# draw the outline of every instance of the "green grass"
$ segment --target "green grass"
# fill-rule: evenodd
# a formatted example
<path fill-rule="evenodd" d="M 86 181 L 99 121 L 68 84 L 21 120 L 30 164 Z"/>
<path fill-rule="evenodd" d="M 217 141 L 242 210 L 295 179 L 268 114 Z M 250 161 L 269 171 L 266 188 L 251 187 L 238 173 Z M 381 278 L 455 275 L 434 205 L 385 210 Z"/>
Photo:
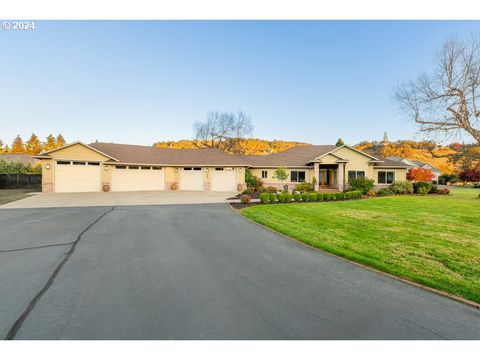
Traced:
<path fill-rule="evenodd" d="M 480 303 L 480 201 L 478 189 L 454 189 L 449 196 L 395 196 L 343 202 L 284 204 L 254 206 L 241 210 L 242 214 L 248 218 L 307 244 L 368 266 Z"/>
<path fill-rule="evenodd" d="M 6 190 L 0 190 L 0 205 L 19 200 L 25 198 L 30 196 L 26 194 L 37 191 L 39 190 L 31 189 L 8 189 Z"/>

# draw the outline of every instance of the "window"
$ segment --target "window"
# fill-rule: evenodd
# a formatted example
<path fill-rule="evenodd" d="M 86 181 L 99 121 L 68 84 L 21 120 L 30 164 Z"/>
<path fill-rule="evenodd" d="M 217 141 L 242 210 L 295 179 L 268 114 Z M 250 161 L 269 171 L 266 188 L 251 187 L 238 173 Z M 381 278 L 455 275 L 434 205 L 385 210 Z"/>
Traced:
<path fill-rule="evenodd" d="M 222 171 L 225 169 L 222 167 L 219 167 L 215 168 L 215 171 Z"/>
<path fill-rule="evenodd" d="M 202 169 L 200 167 L 196 167 L 192 169 L 195 171 L 199 171 Z"/>
<path fill-rule="evenodd" d="M 193 169 L 190 167 L 187 168 L 183 168 L 183 170 L 189 171 Z"/>
<path fill-rule="evenodd" d="M 395 180 L 395 172 L 393 171 L 379 171 L 378 174 L 378 184 L 390 184 L 394 182 Z"/>
<path fill-rule="evenodd" d="M 88 165 L 93 166 L 98 166 L 101 164 L 98 162 L 88 162 Z"/>
<path fill-rule="evenodd" d="M 158 167 L 154 166 L 151 168 L 154 170 L 162 170 L 162 167 Z"/>
<path fill-rule="evenodd" d="M 144 170 L 149 170 L 152 168 L 149 166 L 141 166 L 141 169 Z"/>
<path fill-rule="evenodd" d="M 72 165 L 86 165 L 86 162 L 75 161 L 71 162 L 74 164 Z"/>
<path fill-rule="evenodd" d="M 361 171 L 351 170 L 349 171 L 348 172 L 348 180 L 358 178 L 365 177 L 365 171 Z"/>
<path fill-rule="evenodd" d="M 305 180 L 305 171 L 291 171 L 291 177 L 290 175 L 291 181 L 292 182 L 304 182 Z"/>
<path fill-rule="evenodd" d="M 117 169 L 126 169 L 127 167 L 122 165 L 118 165 L 114 167 Z"/>
<path fill-rule="evenodd" d="M 139 166 L 128 166 L 129 169 L 139 169 Z"/>
<path fill-rule="evenodd" d="M 266 170 L 262 170 L 261 174 L 261 178 L 263 179 L 267 179 L 268 177 L 268 171 Z"/>
<path fill-rule="evenodd" d="M 71 162 L 69 161 L 57 161 L 57 165 L 70 165 Z"/>

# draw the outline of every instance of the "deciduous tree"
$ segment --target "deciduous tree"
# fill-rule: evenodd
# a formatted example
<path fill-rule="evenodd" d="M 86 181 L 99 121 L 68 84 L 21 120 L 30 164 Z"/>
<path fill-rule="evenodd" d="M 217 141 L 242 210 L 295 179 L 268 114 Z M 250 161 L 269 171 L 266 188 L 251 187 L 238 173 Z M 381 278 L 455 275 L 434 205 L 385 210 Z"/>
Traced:
<path fill-rule="evenodd" d="M 26 153 L 25 152 L 25 145 L 20 135 L 17 135 L 14 140 L 12 144 L 11 153 L 16 154 Z"/>
<path fill-rule="evenodd" d="M 57 147 L 57 145 L 55 137 L 51 134 L 49 134 L 46 138 L 46 140 L 43 145 L 43 151 L 48 151 L 53 149 Z"/>
<path fill-rule="evenodd" d="M 62 134 L 58 134 L 58 136 L 56 138 L 56 145 L 57 147 L 61 147 L 66 145 L 66 142 Z"/>
<path fill-rule="evenodd" d="M 434 175 L 432 171 L 428 169 L 422 168 L 411 168 L 407 173 L 407 180 L 414 181 L 432 181 Z"/>
<path fill-rule="evenodd" d="M 33 133 L 29 139 L 26 144 L 25 149 L 26 147 L 26 152 L 31 155 L 35 155 L 41 152 L 42 150 L 42 145 L 38 136 Z"/>

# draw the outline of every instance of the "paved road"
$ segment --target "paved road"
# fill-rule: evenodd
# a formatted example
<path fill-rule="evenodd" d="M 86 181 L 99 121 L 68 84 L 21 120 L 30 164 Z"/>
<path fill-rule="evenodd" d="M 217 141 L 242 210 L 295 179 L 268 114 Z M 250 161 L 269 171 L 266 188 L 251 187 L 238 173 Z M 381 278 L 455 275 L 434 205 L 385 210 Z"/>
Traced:
<path fill-rule="evenodd" d="M 238 216 L 224 204 L 201 205 L 128 206 L 118 207 L 27 209 L 0 209 L 0 336 L 21 339 L 467 339 L 480 338 L 480 311 L 470 307 L 377 274 L 308 248 L 265 230 Z"/>

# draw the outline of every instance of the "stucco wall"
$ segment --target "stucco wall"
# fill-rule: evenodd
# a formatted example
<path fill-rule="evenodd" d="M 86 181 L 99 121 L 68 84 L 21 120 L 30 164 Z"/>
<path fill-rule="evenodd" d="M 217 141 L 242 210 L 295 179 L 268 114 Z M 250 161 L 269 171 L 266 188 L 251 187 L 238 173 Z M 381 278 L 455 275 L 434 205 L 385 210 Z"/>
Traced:
<path fill-rule="evenodd" d="M 392 171 L 396 174 L 395 175 L 394 181 L 406 181 L 406 176 L 407 170 L 405 169 L 373 169 L 373 178 L 377 187 L 387 186 L 390 184 L 379 184 L 378 181 L 378 172 L 381 171 Z"/>
<path fill-rule="evenodd" d="M 305 182 L 312 182 L 314 174 L 313 168 L 286 168 L 288 176 L 288 179 L 282 183 L 278 180 L 273 177 L 275 172 L 276 168 L 252 168 L 251 171 L 253 175 L 257 177 L 263 182 L 264 186 L 274 186 L 279 188 L 283 185 L 288 185 L 290 190 L 300 183 L 296 182 L 291 182 L 290 176 L 292 171 L 305 171 Z M 266 170 L 268 176 L 264 180 L 261 176 L 262 174 L 262 170 Z"/>

